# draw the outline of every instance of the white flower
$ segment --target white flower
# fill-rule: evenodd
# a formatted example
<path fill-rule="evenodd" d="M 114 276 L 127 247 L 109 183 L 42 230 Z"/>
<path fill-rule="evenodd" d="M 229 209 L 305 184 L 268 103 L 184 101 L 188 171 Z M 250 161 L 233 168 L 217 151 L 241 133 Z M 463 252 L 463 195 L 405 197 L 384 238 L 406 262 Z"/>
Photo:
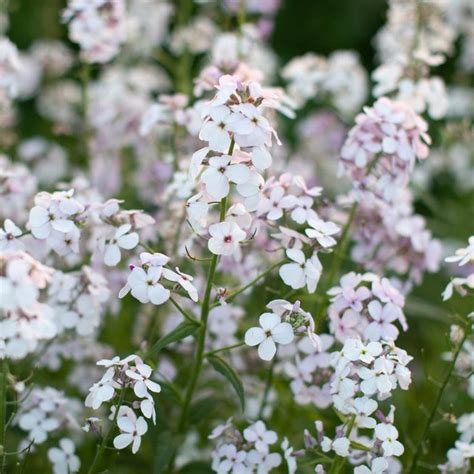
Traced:
<path fill-rule="evenodd" d="M 273 469 L 280 466 L 282 459 L 280 453 L 272 453 L 264 452 L 256 450 L 251 450 L 248 454 L 247 458 L 248 462 L 256 468 L 256 474 L 265 474 L 269 473 Z"/>
<path fill-rule="evenodd" d="M 279 272 L 280 276 L 284 282 L 287 285 L 294 289 L 304 288 L 305 284 L 311 294 L 315 291 L 321 274 L 322 268 L 321 264 L 315 252 L 311 258 L 307 259 L 302 251 L 298 249 L 288 249 L 286 253 L 289 259 L 296 263 L 288 263 L 281 266 Z"/>
<path fill-rule="evenodd" d="M 59 427 L 59 421 L 46 413 L 41 408 L 35 408 L 22 415 L 19 419 L 19 425 L 22 430 L 29 432 L 29 439 L 34 440 L 35 444 L 43 443 L 47 438 L 49 432 L 55 430 Z"/>
<path fill-rule="evenodd" d="M 327 248 L 333 246 L 337 243 L 335 239 L 331 236 L 338 233 L 340 230 L 339 226 L 330 221 L 324 221 L 320 219 L 309 219 L 308 224 L 312 227 L 305 230 L 308 237 L 312 239 L 316 239 L 322 247 Z"/>
<path fill-rule="evenodd" d="M 113 368 L 109 368 L 104 375 L 100 381 L 96 383 L 89 389 L 89 393 L 85 400 L 85 406 L 93 408 L 95 410 L 99 408 L 103 402 L 111 400 L 115 394 L 114 370 Z"/>
<path fill-rule="evenodd" d="M 148 428 L 146 421 L 142 416 L 137 419 L 127 416 L 118 417 L 117 424 L 122 433 L 115 437 L 113 441 L 114 448 L 123 449 L 132 444 L 132 453 L 134 454 L 139 450 L 141 442 L 141 437 L 147 432 Z"/>
<path fill-rule="evenodd" d="M 222 255 L 229 256 L 237 252 L 239 248 L 239 243 L 245 239 L 246 234 L 235 222 L 223 222 L 214 224 L 209 227 L 209 231 L 211 238 L 208 242 L 208 247 L 211 252 L 216 255 Z"/>
<path fill-rule="evenodd" d="M 273 431 L 267 430 L 266 426 L 264 422 L 260 420 L 251 425 L 243 431 L 244 438 L 248 441 L 254 444 L 257 451 L 264 453 L 268 453 L 269 445 L 274 444 L 277 440 L 277 434 Z"/>
<path fill-rule="evenodd" d="M 121 261 L 121 254 L 120 249 L 132 250 L 139 242 L 139 237 L 136 232 L 128 233 L 131 229 L 131 224 L 122 224 L 115 232 L 113 237 L 105 242 L 104 253 L 104 263 L 108 266 L 115 266 Z"/>
<path fill-rule="evenodd" d="M 280 317 L 273 313 L 265 313 L 260 316 L 259 321 L 261 327 L 253 327 L 246 331 L 245 338 L 245 343 L 250 346 L 254 346 L 258 345 L 258 354 L 261 359 L 268 361 L 272 359 L 276 352 L 276 343 L 285 345 L 291 343 L 294 337 L 292 326 L 288 323 L 284 322 L 282 324 Z"/>
<path fill-rule="evenodd" d="M 271 191 L 269 197 L 263 197 L 260 201 L 258 208 L 258 214 L 266 214 L 267 219 L 272 220 L 276 220 L 280 219 L 283 215 L 283 211 L 290 208 L 294 205 L 296 200 L 295 196 L 291 195 L 285 196 L 285 189 L 281 186 L 275 186 Z"/>
<path fill-rule="evenodd" d="M 185 290 L 193 301 L 196 302 L 198 301 L 198 293 L 196 287 L 192 283 L 193 277 L 180 271 L 178 267 L 176 267 L 176 272 L 168 269 L 163 269 L 163 275 L 167 280 L 175 282 Z"/>
<path fill-rule="evenodd" d="M 22 233 L 21 229 L 15 225 L 13 221 L 9 219 L 5 219 L 4 224 L 4 228 L 0 230 L 0 251 L 11 250 L 21 250 L 24 248 L 24 244 L 17 239 L 17 237 L 21 237 Z"/>
<path fill-rule="evenodd" d="M 468 240 L 468 246 L 464 248 L 457 249 L 454 256 L 447 257 L 445 260 L 447 262 L 459 262 L 457 265 L 462 266 L 472 261 L 474 262 L 474 236 L 470 236 Z"/>
<path fill-rule="evenodd" d="M 381 354 L 383 349 L 380 343 L 376 342 L 371 342 L 365 346 L 359 339 L 346 339 L 343 350 L 345 357 L 352 361 L 356 361 L 359 360 L 367 364 L 369 364 L 374 361 L 375 357 Z"/>
<path fill-rule="evenodd" d="M 229 472 L 243 474 L 247 472 L 246 467 L 244 463 L 247 457 L 247 454 L 244 450 L 238 451 L 235 445 L 231 444 L 225 444 L 220 446 L 216 454 L 219 459 L 215 467 L 217 473 L 220 474 L 228 473 Z M 220 458 L 225 458 L 221 460 Z"/>
<path fill-rule="evenodd" d="M 209 148 L 212 150 L 217 151 L 225 154 L 229 149 L 231 141 L 229 130 L 229 124 L 233 118 L 231 111 L 227 106 L 221 105 L 216 107 L 210 107 L 209 112 L 209 120 L 203 124 L 199 134 L 200 139 L 209 143 Z"/>
<path fill-rule="evenodd" d="M 366 466 L 359 466 L 354 469 L 354 474 L 381 474 L 387 471 L 388 467 L 388 463 L 386 459 L 382 457 L 372 459 L 371 468 L 369 468 Z"/>
<path fill-rule="evenodd" d="M 80 462 L 79 457 L 75 455 L 75 445 L 69 438 L 64 438 L 59 441 L 60 448 L 54 447 L 48 450 L 48 457 L 53 464 L 53 468 L 54 474 L 68 474 L 78 472 L 80 468 Z"/>
<path fill-rule="evenodd" d="M 394 456 L 400 456 L 404 453 L 404 448 L 402 444 L 397 440 L 398 436 L 398 431 L 393 425 L 385 423 L 381 423 L 376 426 L 375 430 L 375 434 L 378 439 L 382 441 L 382 447 L 385 457 Z"/>
<path fill-rule="evenodd" d="M 341 437 L 336 439 L 332 442 L 332 448 L 338 456 L 345 457 L 349 456 L 349 451 L 350 443 L 349 439 L 345 437 Z"/>
<path fill-rule="evenodd" d="M 400 308 L 391 303 L 388 303 L 382 307 L 381 303 L 375 300 L 368 303 L 368 311 L 373 320 L 367 327 L 364 332 L 366 338 L 372 341 L 379 341 L 380 339 L 389 340 L 395 340 L 398 336 L 399 332 L 397 328 L 391 323 L 399 318 L 400 314 Z"/>
<path fill-rule="evenodd" d="M 125 372 L 127 376 L 134 381 L 133 388 L 135 395 L 140 398 L 145 398 L 148 394 L 148 390 L 151 390 L 152 392 L 159 393 L 161 389 L 160 385 L 150 379 L 152 372 L 151 367 L 145 364 L 141 363 L 136 363 L 135 369 L 129 369 Z"/>
<path fill-rule="evenodd" d="M 52 201 L 49 208 L 47 208 L 40 206 L 34 206 L 30 211 L 28 222 L 33 236 L 39 239 L 46 239 L 50 234 L 53 229 L 59 232 L 70 232 L 75 226 L 74 222 L 68 219 L 69 216 L 60 211 L 59 205 L 56 201 Z"/>
<path fill-rule="evenodd" d="M 238 184 L 245 184 L 248 180 L 250 176 L 249 168 L 243 164 L 231 164 L 231 157 L 227 155 L 223 155 L 219 157 L 213 157 L 209 159 L 209 167 L 202 173 L 201 180 L 205 185 L 207 193 L 212 197 L 220 200 L 228 195 L 230 190 L 229 181 Z"/>
<path fill-rule="evenodd" d="M 163 286 L 159 281 L 163 272 L 163 268 L 158 266 L 157 267 L 151 266 L 145 271 L 142 267 L 135 267 L 128 277 L 126 286 L 121 291 L 119 296 L 123 297 L 130 288 L 131 294 L 143 304 L 150 302 L 153 304 L 158 305 L 162 304 L 168 300 L 170 296 L 170 291 Z"/>

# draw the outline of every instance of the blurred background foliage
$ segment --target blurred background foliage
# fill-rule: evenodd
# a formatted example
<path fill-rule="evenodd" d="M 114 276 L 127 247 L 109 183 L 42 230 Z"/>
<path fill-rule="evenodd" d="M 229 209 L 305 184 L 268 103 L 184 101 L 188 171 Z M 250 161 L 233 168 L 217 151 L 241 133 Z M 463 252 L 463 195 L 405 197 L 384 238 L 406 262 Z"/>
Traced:
<path fill-rule="evenodd" d="M 456 296 L 447 304 L 442 303 L 440 294 L 449 280 L 449 275 L 443 271 L 434 275 L 426 274 L 423 282 L 408 298 L 406 312 L 410 329 L 399 338 L 399 346 L 407 350 L 415 359 L 411 365 L 414 381 L 409 391 L 397 391 L 393 401 L 397 408 L 397 424 L 406 447 L 405 462 L 410 459 L 414 445 L 419 438 L 427 414 L 426 410 L 431 407 L 438 389 L 437 381 L 441 380 L 447 368 L 447 363 L 442 361 L 442 353 L 450 350 L 449 327 L 456 315 L 465 315 L 474 309 L 468 300 Z M 375 62 L 372 38 L 385 21 L 386 2 L 378 0 L 285 0 L 277 17 L 272 45 L 283 64 L 291 58 L 309 51 L 326 55 L 337 49 L 353 49 L 359 53 L 363 64 L 370 71 L 374 69 Z M 423 190 L 416 202 L 417 211 L 425 216 L 434 235 L 443 240 L 463 244 L 473 232 L 474 218 L 474 193 L 460 191 L 449 174 L 443 173 L 435 178 L 428 189 Z M 10 0 L 10 28 L 8 34 L 20 49 L 27 48 L 37 37 L 60 38 L 77 50 L 66 38 L 66 29 L 59 19 L 60 11 L 66 5 L 64 0 Z M 459 414 L 472 410 L 472 401 L 459 386 L 460 381 L 454 377 L 441 404 L 441 412 L 433 425 L 424 458 L 431 464 L 441 463 L 456 438 L 454 425 L 447 421 L 450 413 Z M 280 397 L 268 424 L 281 435 L 288 435 L 297 449 L 302 443 L 303 428 L 312 428 L 315 419 L 324 419 L 325 415 L 311 406 L 301 407 L 292 402 L 290 390 L 283 381 L 276 381 Z M 156 449 L 166 451 L 168 441 L 162 427 L 176 420 L 169 420 L 166 404 L 160 404 L 154 444 L 145 440 L 143 452 L 135 457 L 126 451 L 108 453 L 113 460 L 109 473 L 147 472 Z M 36 114 L 32 101 L 20 103 L 20 119 L 17 133 L 23 138 L 39 135 L 48 136 L 68 147 L 73 160 L 81 160 L 76 144 L 69 138 L 54 135 L 49 124 Z M 130 335 L 135 321 L 134 302 L 127 299 L 118 320 L 108 318 L 104 327 L 102 341 L 111 343 L 122 355 L 134 348 Z M 203 434 L 229 413 L 229 407 L 235 407 L 234 400 L 219 401 L 205 397 L 195 405 L 195 417 L 209 420 L 200 430 Z M 267 297 L 260 287 L 246 309 L 254 318 Z M 30 456 L 24 472 L 39 474 L 47 471 L 39 462 L 44 454 L 39 447 L 41 456 Z M 436 71 L 448 81 L 452 77 L 454 57 Z M 443 139 L 438 132 L 444 124 L 440 122 L 430 124 L 430 132 L 435 138 L 435 147 Z M 80 453 L 82 459 L 90 459 L 95 448 L 90 442 Z M 305 309 L 313 312 L 318 303 L 308 298 L 303 300 Z M 431 472 L 421 464 L 417 472 Z M 209 472 L 195 467 L 190 473 Z M 157 318 L 163 309 L 154 307 Z M 52 375 L 43 373 L 44 382 Z M 312 468 L 308 470 L 301 468 L 298 472 L 312 472 Z"/>

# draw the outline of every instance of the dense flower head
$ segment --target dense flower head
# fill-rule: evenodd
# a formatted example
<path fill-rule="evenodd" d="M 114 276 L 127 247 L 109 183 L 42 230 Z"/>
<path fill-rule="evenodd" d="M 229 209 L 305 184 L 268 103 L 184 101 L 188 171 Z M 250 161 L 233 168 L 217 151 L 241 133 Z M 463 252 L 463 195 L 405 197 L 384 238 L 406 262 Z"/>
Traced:
<path fill-rule="evenodd" d="M 400 324 L 404 330 L 409 329 L 403 311 L 405 299 L 398 289 L 392 285 L 387 278 L 380 278 L 374 274 L 359 274 L 352 272 L 341 277 L 340 285 L 329 289 L 328 293 L 331 297 L 331 303 L 328 309 L 331 331 L 340 342 L 344 342 L 347 338 L 360 337 L 364 341 L 396 340 L 399 334 L 396 323 Z"/>
<path fill-rule="evenodd" d="M 350 131 L 347 139 L 341 151 L 340 172 L 350 178 L 354 186 L 360 189 L 368 189 L 376 193 L 389 202 L 396 197 L 397 189 L 405 186 L 413 169 L 416 159 L 426 159 L 428 152 L 428 145 L 431 139 L 427 133 L 427 123 L 403 102 L 397 102 L 384 97 L 377 100 L 372 107 L 365 107 L 363 112 L 356 117 L 356 125 Z"/>

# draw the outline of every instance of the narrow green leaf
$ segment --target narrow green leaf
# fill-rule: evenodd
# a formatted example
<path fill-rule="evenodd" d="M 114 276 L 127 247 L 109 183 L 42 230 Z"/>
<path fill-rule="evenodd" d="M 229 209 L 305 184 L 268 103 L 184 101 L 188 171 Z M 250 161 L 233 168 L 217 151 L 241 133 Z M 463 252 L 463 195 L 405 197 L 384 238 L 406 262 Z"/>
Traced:
<path fill-rule="evenodd" d="M 201 461 L 195 461 L 189 463 L 185 465 L 179 470 L 179 474 L 211 474 L 214 472 L 211 468 L 209 464 Z"/>
<path fill-rule="evenodd" d="M 221 401 L 216 398 L 211 397 L 207 397 L 199 400 L 192 404 L 191 407 L 189 417 L 189 422 L 191 425 L 195 425 L 199 424 L 202 420 L 209 419 L 210 416 L 218 407 Z"/>
<path fill-rule="evenodd" d="M 165 347 L 170 344 L 178 341 L 182 339 L 195 333 L 199 327 L 197 324 L 191 323 L 186 321 L 178 325 L 175 329 L 158 340 L 152 347 L 149 352 L 149 356 L 155 355 L 161 350 Z"/>
<path fill-rule="evenodd" d="M 215 355 L 210 355 L 206 357 L 210 363 L 216 371 L 223 375 L 232 385 L 239 398 L 242 410 L 244 410 L 245 406 L 245 398 L 243 386 L 241 381 L 238 375 L 232 367 L 223 359 Z"/>

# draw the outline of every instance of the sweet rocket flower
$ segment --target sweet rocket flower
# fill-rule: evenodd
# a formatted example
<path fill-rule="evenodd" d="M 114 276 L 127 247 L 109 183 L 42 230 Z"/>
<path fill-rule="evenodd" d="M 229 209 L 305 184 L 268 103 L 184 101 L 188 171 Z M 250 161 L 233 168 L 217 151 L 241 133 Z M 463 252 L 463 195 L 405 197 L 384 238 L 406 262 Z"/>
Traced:
<path fill-rule="evenodd" d="M 58 420 L 40 408 L 33 408 L 33 409 L 21 415 L 18 423 L 21 429 L 29 432 L 28 437 L 33 440 L 35 444 L 40 444 L 46 441 L 49 432 L 53 431 L 59 428 L 60 424 Z"/>
<path fill-rule="evenodd" d="M 254 444 L 257 451 L 263 453 L 268 453 L 270 444 L 271 445 L 277 442 L 277 434 L 273 431 L 267 429 L 264 421 L 258 420 L 243 431 L 243 435 L 246 440 Z"/>
<path fill-rule="evenodd" d="M 168 300 L 170 296 L 170 290 L 166 289 L 159 281 L 163 273 L 163 268 L 159 266 L 150 266 L 147 270 L 140 267 L 134 267 L 127 279 L 127 284 L 120 292 L 119 297 L 124 297 L 130 290 L 132 295 L 142 303 L 146 303 L 150 302 L 153 304 L 158 305 L 162 304 Z"/>
<path fill-rule="evenodd" d="M 470 262 L 474 262 L 474 236 L 470 236 L 468 242 L 468 246 L 464 248 L 457 249 L 454 256 L 450 256 L 444 259 L 447 262 L 458 262 L 458 266 L 462 266 Z"/>
<path fill-rule="evenodd" d="M 85 406 L 93 408 L 95 410 L 99 408 L 103 403 L 108 401 L 112 399 L 115 394 L 116 384 L 114 380 L 114 368 L 109 368 L 103 376 L 100 381 L 96 383 L 89 389 L 89 393 L 85 400 Z"/>
<path fill-rule="evenodd" d="M 229 149 L 231 143 L 231 139 L 229 125 L 234 119 L 235 117 L 227 106 L 223 105 L 210 107 L 208 111 L 208 116 L 207 120 L 202 127 L 199 134 L 200 139 L 209 143 L 209 148 L 217 152 L 226 153 Z"/>
<path fill-rule="evenodd" d="M 52 200 L 48 207 L 38 206 L 34 206 L 30 211 L 28 223 L 31 229 L 33 236 L 39 239 L 47 239 L 53 230 L 60 232 L 66 233 L 76 228 L 74 221 L 70 219 L 72 214 L 64 212 L 60 209 L 60 204 L 57 200 Z"/>
<path fill-rule="evenodd" d="M 133 388 L 135 395 L 140 398 L 148 397 L 148 390 L 157 393 L 161 392 L 161 386 L 157 383 L 151 380 L 152 371 L 151 367 L 143 363 L 136 363 L 135 367 L 129 369 L 125 372 L 128 377 L 134 381 Z"/>
<path fill-rule="evenodd" d="M 258 215 L 266 215 L 267 219 L 272 220 L 279 220 L 283 215 L 283 211 L 294 206 L 296 202 L 296 197 L 291 195 L 285 195 L 285 191 L 283 187 L 279 186 L 276 186 L 271 189 L 269 196 L 263 196 L 260 201 L 257 211 Z"/>
<path fill-rule="evenodd" d="M 141 442 L 141 437 L 147 432 L 148 428 L 146 421 L 143 417 L 133 418 L 129 416 L 123 416 L 118 418 L 117 425 L 122 432 L 113 439 L 113 444 L 116 449 L 123 449 L 132 444 L 132 453 L 136 454 L 140 448 Z"/>
<path fill-rule="evenodd" d="M 305 230 L 307 236 L 312 239 L 316 239 L 320 245 L 324 248 L 328 248 L 333 246 L 337 243 L 335 239 L 331 236 L 338 233 L 341 228 L 332 222 L 328 221 L 324 221 L 320 219 L 309 219 L 308 224 L 312 227 Z"/>
<path fill-rule="evenodd" d="M 312 208 L 314 204 L 314 200 L 308 195 L 304 195 L 297 198 L 294 204 L 294 208 L 291 212 L 291 217 L 295 222 L 299 224 L 303 224 L 312 220 L 318 220 L 317 214 Z"/>
<path fill-rule="evenodd" d="M 209 232 L 211 236 L 208 242 L 208 247 L 211 252 L 216 255 L 222 255 L 229 256 L 236 253 L 239 248 L 239 243 L 246 238 L 246 233 L 234 222 L 222 222 L 211 225 L 209 228 Z"/>
<path fill-rule="evenodd" d="M 391 323 L 399 319 L 400 315 L 400 308 L 391 303 L 382 306 L 380 302 L 376 301 L 371 301 L 368 305 L 368 310 L 370 315 L 373 320 L 367 327 L 364 332 L 365 337 L 372 341 L 379 341 L 380 339 L 389 340 L 393 340 L 397 338 L 399 333 L 398 329 Z"/>
<path fill-rule="evenodd" d="M 289 323 L 281 322 L 281 318 L 277 315 L 273 313 L 264 313 L 259 318 L 260 327 L 253 327 L 246 331 L 245 338 L 245 343 L 250 346 L 254 346 L 258 345 L 258 354 L 260 358 L 266 361 L 272 360 L 276 352 L 276 343 L 285 345 L 291 343 L 294 337 L 293 329 Z"/>
<path fill-rule="evenodd" d="M 231 164 L 232 157 L 225 155 L 218 157 L 213 157 L 209 159 L 209 167 L 202 173 L 201 180 L 205 185 L 207 193 L 214 198 L 219 200 L 228 195 L 230 190 L 229 181 L 238 184 L 245 184 L 248 180 L 250 176 L 249 168 L 243 164 Z"/>
<path fill-rule="evenodd" d="M 280 453 L 272 453 L 264 452 L 257 450 L 251 450 L 247 456 L 247 461 L 252 467 L 257 469 L 256 473 L 261 473 L 261 474 L 269 472 L 276 467 L 280 466 L 282 459 Z"/>
<path fill-rule="evenodd" d="M 48 458 L 53 464 L 53 470 L 54 474 L 62 474 L 75 473 L 79 471 L 81 463 L 79 457 L 75 453 L 75 446 L 72 440 L 64 438 L 59 441 L 59 448 L 55 447 L 48 450 Z"/>
<path fill-rule="evenodd" d="M 216 463 L 215 470 L 218 473 L 226 473 L 230 472 L 234 473 L 244 473 L 248 471 L 244 463 L 247 457 L 247 453 L 243 450 L 238 451 L 235 445 L 229 443 L 221 446 L 218 450 L 217 454 L 220 459 L 218 463 Z"/>
<path fill-rule="evenodd" d="M 108 266 L 115 266 L 121 261 L 121 253 L 120 249 L 130 250 L 136 247 L 139 241 L 139 235 L 135 232 L 130 232 L 132 227 L 131 224 L 124 224 L 117 228 L 114 234 L 110 239 L 106 239 L 104 245 L 104 263 Z"/>
<path fill-rule="evenodd" d="M 175 282 L 187 292 L 189 296 L 194 302 L 198 302 L 198 293 L 196 287 L 192 284 L 193 277 L 180 271 L 178 267 L 176 267 L 175 271 L 170 270 L 166 268 L 163 269 L 163 275 L 168 281 Z"/>
<path fill-rule="evenodd" d="M 375 430 L 375 434 L 378 439 L 382 442 L 382 446 L 383 452 L 385 457 L 394 456 L 400 456 L 404 453 L 404 448 L 402 444 L 397 440 L 398 436 L 398 431 L 393 425 L 385 423 L 381 423 L 376 426 Z"/>
<path fill-rule="evenodd" d="M 388 463 L 386 459 L 382 457 L 377 457 L 372 460 L 370 468 L 366 466 L 357 466 L 354 470 L 354 474 L 381 474 L 385 472 L 388 468 Z"/>
<path fill-rule="evenodd" d="M 382 353 L 382 347 L 380 343 L 376 342 L 371 342 L 367 345 L 365 345 L 358 339 L 348 339 L 345 343 L 343 349 L 344 356 L 351 361 L 355 361 L 359 360 L 367 364 L 369 364 L 374 361 L 375 357 L 376 357 Z"/>
<path fill-rule="evenodd" d="M 321 276 L 322 266 L 318 258 L 316 252 L 307 260 L 302 250 L 294 249 L 288 249 L 286 252 L 287 257 L 295 263 L 286 263 L 279 268 L 279 273 L 284 283 L 294 289 L 298 289 L 307 286 L 308 291 L 311 293 L 315 292 L 320 276 Z"/>
<path fill-rule="evenodd" d="M 0 229 L 0 251 L 12 250 L 11 251 L 17 250 L 21 250 L 24 248 L 24 244 L 17 239 L 19 237 L 22 235 L 22 230 L 18 227 L 17 227 L 13 221 L 9 219 L 5 219 L 3 229 Z"/>

